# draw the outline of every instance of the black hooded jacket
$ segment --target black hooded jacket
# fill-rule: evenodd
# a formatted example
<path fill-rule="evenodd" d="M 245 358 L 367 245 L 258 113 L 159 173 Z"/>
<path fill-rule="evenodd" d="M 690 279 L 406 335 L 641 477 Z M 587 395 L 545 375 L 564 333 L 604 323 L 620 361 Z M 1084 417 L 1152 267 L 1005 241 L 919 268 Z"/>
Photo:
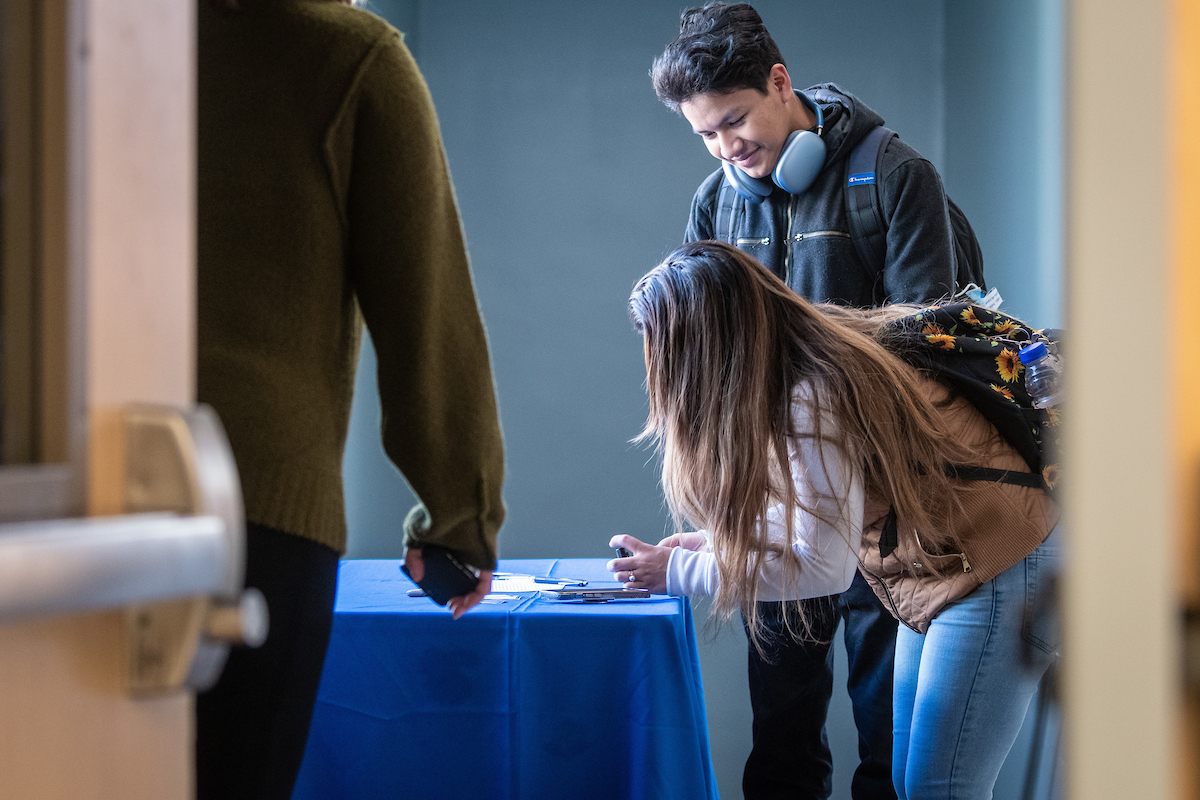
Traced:
<path fill-rule="evenodd" d="M 733 244 L 750 254 L 786 281 L 793 290 L 807 299 L 863 307 L 900 302 L 930 302 L 952 294 L 955 286 L 955 257 L 948 206 L 940 176 L 932 164 L 895 136 L 878 162 L 878 188 L 888 229 L 884 270 L 869 268 L 859 257 L 850 235 L 845 196 L 846 160 L 854 146 L 884 120 L 869 107 L 832 83 L 813 86 L 804 93 L 822 108 L 825 124 L 822 136 L 828 149 L 825 164 L 810 188 L 796 196 L 778 188 L 760 204 L 748 203 L 728 184 L 719 168 L 703 182 L 694 196 L 684 241 L 717 239 Z"/>

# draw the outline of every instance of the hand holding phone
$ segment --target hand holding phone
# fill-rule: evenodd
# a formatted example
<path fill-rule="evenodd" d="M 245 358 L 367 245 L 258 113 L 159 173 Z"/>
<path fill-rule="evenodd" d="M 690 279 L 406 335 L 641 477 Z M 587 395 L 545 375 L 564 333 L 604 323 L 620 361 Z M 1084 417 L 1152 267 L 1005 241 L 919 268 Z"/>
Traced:
<path fill-rule="evenodd" d="M 673 548 L 649 544 L 629 534 L 617 534 L 609 539 L 609 545 L 616 553 L 617 557 L 607 562 L 607 568 L 614 573 L 615 580 L 624 582 L 628 588 L 648 588 L 652 593 L 667 593 L 667 569 Z"/>
<path fill-rule="evenodd" d="M 414 581 L 437 605 L 445 605 L 453 598 L 469 594 L 475 589 L 479 581 L 479 575 L 470 567 L 462 563 L 449 549 L 435 545 L 423 545 L 420 550 L 424 571 L 421 581 Z M 401 565 L 401 570 L 411 579 L 413 578 L 406 566 Z"/>

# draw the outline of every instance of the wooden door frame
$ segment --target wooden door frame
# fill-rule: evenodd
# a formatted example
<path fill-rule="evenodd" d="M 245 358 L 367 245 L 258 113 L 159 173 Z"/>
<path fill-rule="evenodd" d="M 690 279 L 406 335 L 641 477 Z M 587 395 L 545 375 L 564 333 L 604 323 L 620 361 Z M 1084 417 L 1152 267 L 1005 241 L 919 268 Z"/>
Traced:
<path fill-rule="evenodd" d="M 5 142 L 6 197 L 4 210 L 5 372 L 4 467 L 0 467 L 0 521 L 76 516 L 84 513 L 86 446 L 83 262 L 70 258 L 72 235 L 68 205 L 69 179 L 76 180 L 71 142 L 79 134 L 68 124 L 68 107 L 74 100 L 68 58 L 71 6 L 68 0 L 12 0 L 5 4 L 5 115 L 13 115 Z"/>
<path fill-rule="evenodd" d="M 127 403 L 155 403 L 189 409 L 195 402 L 195 1 L 191 0 L 46 0 L 65 9 L 66 234 L 60 237 L 68 275 L 62 300 L 68 318 L 60 332 L 66 349 L 68 457 L 57 464 L 0 469 L 0 498 L 41 493 L 40 505 L 3 500 L 0 509 L 27 518 L 120 512 L 125 471 L 114 467 L 122 435 L 119 408 Z M 126 690 L 125 614 L 117 611 L 0 625 L 0 800 L 185 800 L 193 795 L 193 698 L 187 691 L 149 699 L 132 699 Z"/>
<path fill-rule="evenodd" d="M 1177 177 L 1169 165 L 1171 82 L 1169 78 L 1172 0 L 1121 0 L 1101 3 L 1078 0 L 1068 5 L 1066 149 L 1068 380 L 1065 493 L 1067 564 L 1063 585 L 1065 738 L 1068 796 L 1074 800 L 1175 797 L 1177 789 L 1175 721 L 1180 699 L 1179 592 L 1176 580 L 1178 505 L 1174 482 L 1179 427 L 1173 390 L 1182 347 L 1194 351 L 1194 339 L 1180 340 L 1181 322 L 1173 316 L 1178 289 L 1172 275 L 1172 186 Z"/>

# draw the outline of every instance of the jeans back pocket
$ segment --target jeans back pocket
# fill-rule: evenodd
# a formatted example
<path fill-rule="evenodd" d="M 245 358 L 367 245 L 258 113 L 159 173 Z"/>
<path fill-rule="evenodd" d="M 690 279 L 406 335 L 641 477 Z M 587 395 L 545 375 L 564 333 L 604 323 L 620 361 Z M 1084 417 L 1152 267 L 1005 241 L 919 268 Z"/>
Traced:
<path fill-rule="evenodd" d="M 1058 569 L 1058 549 L 1047 542 L 1025 558 L 1026 582 L 1025 604 L 1023 613 L 1022 636 L 1025 642 L 1047 654 L 1055 654 L 1061 642 L 1056 586 Z"/>

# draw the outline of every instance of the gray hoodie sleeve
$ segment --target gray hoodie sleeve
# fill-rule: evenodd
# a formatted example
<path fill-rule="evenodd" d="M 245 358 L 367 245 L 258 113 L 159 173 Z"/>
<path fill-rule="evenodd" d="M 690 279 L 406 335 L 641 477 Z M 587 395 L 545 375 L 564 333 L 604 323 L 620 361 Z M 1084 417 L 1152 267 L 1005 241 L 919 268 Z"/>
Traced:
<path fill-rule="evenodd" d="M 883 210 L 889 221 L 883 276 L 884 294 L 888 303 L 907 302 L 926 303 L 951 295 L 954 291 L 956 266 L 951 226 L 946 198 L 940 177 L 932 164 L 923 158 L 902 159 L 884 178 L 882 196 Z"/>

